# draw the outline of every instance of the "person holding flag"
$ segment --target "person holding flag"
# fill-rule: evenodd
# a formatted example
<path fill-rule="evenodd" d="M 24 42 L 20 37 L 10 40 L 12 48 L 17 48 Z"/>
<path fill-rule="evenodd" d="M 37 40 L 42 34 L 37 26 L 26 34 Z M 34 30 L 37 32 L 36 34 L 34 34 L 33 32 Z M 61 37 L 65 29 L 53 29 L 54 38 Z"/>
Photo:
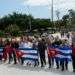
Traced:
<path fill-rule="evenodd" d="M 58 38 L 60 37 L 56 37 L 54 42 L 52 44 L 53 46 L 56 50 L 58 52 L 55 56 L 56 68 L 57 69 L 61 68 L 60 67 L 60 63 L 59 54 L 59 50 L 58 49 L 62 43 L 61 39 Z"/>
<path fill-rule="evenodd" d="M 49 66 L 50 69 L 54 64 L 54 60 L 55 56 L 57 53 L 56 49 L 55 49 L 50 40 L 49 38 L 47 41 L 48 46 L 47 47 L 48 58 Z"/>
<path fill-rule="evenodd" d="M 59 55 L 60 57 L 59 58 L 61 63 L 61 67 L 62 69 L 60 70 L 64 71 L 65 69 L 68 70 L 68 64 L 71 59 L 71 47 L 67 42 L 67 40 L 63 40 L 62 42 L 62 46 L 61 44 L 59 48 L 58 47 L 59 51 Z"/>

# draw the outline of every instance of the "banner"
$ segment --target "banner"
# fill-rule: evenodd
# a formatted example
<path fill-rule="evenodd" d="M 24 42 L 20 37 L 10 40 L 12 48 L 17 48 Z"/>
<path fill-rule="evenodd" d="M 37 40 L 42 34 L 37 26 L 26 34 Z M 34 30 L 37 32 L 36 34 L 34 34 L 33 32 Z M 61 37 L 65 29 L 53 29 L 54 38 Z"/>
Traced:
<path fill-rule="evenodd" d="M 32 60 L 33 61 L 38 60 L 38 54 L 37 50 L 36 50 L 32 48 L 20 48 L 18 49 L 25 54 L 22 56 L 23 60 Z"/>
<path fill-rule="evenodd" d="M 51 53 L 54 53 L 54 55 L 53 56 L 59 58 L 59 59 L 67 58 L 68 60 L 71 60 L 71 53 L 72 53 L 72 49 L 71 49 L 71 46 L 63 45 L 63 46 L 56 46 L 55 49 L 54 48 L 53 49 L 51 47 L 52 50 Z M 19 48 L 19 49 L 22 53 L 25 53 L 22 55 L 22 57 L 24 60 L 32 60 L 32 61 L 38 60 L 38 51 L 36 49 L 33 49 L 33 48 Z M 3 48 L 0 48 L 0 56 L 2 56 L 3 55 Z M 54 52 L 55 52 L 55 53 Z M 49 53 L 50 54 L 50 53 Z"/>
<path fill-rule="evenodd" d="M 63 45 L 61 46 L 57 46 L 56 51 L 57 49 L 58 53 L 56 56 L 57 57 L 60 59 L 67 58 L 69 60 L 71 60 L 71 55 L 72 51 L 71 46 Z"/>
<path fill-rule="evenodd" d="M 3 55 L 3 48 L 0 48 L 0 55 Z"/>

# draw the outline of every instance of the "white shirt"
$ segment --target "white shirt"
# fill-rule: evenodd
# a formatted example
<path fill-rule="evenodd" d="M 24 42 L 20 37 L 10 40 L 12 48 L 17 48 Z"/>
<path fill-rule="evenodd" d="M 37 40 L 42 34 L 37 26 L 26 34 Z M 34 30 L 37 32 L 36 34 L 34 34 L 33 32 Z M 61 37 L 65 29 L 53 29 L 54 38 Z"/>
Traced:
<path fill-rule="evenodd" d="M 29 42 L 21 42 L 20 46 L 18 47 L 23 48 L 32 48 L 33 47 L 33 43 Z"/>

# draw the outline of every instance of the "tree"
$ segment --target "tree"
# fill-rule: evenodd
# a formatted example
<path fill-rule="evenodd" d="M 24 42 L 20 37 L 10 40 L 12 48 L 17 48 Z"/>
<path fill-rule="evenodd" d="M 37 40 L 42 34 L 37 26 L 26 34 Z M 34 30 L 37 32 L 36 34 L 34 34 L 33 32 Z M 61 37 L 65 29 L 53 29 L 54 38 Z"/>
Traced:
<path fill-rule="evenodd" d="M 4 32 L 0 30 L 0 37 L 3 37 L 4 36 Z"/>
<path fill-rule="evenodd" d="M 64 28 L 66 32 L 68 28 L 68 23 L 69 15 L 64 15 L 62 18 L 62 23 L 64 24 L 61 24 L 65 27 Z"/>
<path fill-rule="evenodd" d="M 5 32 L 8 33 L 13 36 L 18 36 L 19 34 L 20 29 L 19 28 L 17 25 L 9 25 L 6 29 L 5 27 Z"/>
<path fill-rule="evenodd" d="M 70 29 L 71 27 L 73 31 L 73 28 L 75 31 L 74 27 L 75 29 L 75 11 L 71 9 L 70 11 L 69 9 L 69 19 Z"/>
<path fill-rule="evenodd" d="M 10 32 L 11 32 L 11 28 L 10 30 L 12 24 L 13 27 L 14 25 L 18 26 L 20 31 L 28 31 L 26 30 L 31 31 L 32 31 L 36 29 L 37 29 L 38 31 L 42 29 L 46 30 L 49 26 L 51 29 L 52 25 L 52 21 L 51 23 L 50 19 L 44 19 L 36 18 L 36 19 L 31 15 L 22 14 L 22 13 L 13 12 L 12 14 L 9 14 L 5 16 L 0 19 L 0 29 L 3 30 Z"/>
<path fill-rule="evenodd" d="M 60 14 L 59 10 L 56 11 L 57 21 L 57 28 L 60 32 L 60 27 L 61 29 L 60 24 L 60 17 L 59 19 Z"/>

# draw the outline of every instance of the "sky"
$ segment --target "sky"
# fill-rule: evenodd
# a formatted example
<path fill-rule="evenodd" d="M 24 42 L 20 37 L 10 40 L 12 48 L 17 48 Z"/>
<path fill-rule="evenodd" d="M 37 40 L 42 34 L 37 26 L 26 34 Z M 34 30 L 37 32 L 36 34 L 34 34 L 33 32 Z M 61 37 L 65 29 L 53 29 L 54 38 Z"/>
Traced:
<path fill-rule="evenodd" d="M 51 18 L 51 0 L 0 0 L 0 17 L 5 16 L 3 15 L 11 14 L 13 12 L 18 12 L 22 13 L 31 14 L 36 18 Z M 69 9 L 74 9 L 75 11 L 75 0 L 53 0 L 54 5 L 53 3 L 54 11 L 54 20 L 58 19 L 57 18 L 56 13 L 57 9 L 60 13 L 59 15 L 60 19 L 61 19 L 63 15 L 67 14 Z"/>

